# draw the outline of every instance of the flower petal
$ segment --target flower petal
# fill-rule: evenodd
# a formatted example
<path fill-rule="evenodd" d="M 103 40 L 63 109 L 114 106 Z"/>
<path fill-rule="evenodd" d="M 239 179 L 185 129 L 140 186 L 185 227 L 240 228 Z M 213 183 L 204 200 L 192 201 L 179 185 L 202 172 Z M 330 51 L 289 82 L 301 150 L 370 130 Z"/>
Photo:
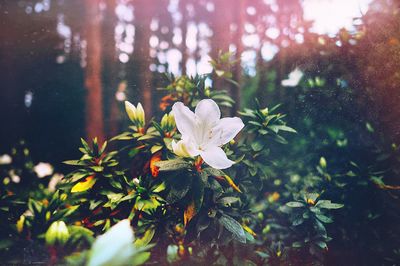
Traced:
<path fill-rule="evenodd" d="M 199 155 L 200 151 L 196 148 L 196 145 L 192 142 L 194 141 L 186 140 L 181 140 L 178 142 L 177 143 L 173 140 L 171 144 L 172 146 L 173 152 L 177 155 L 181 157 L 193 157 Z"/>
<path fill-rule="evenodd" d="M 200 151 L 200 155 L 205 162 L 210 166 L 216 169 L 225 169 L 231 167 L 234 162 L 228 159 L 225 153 L 220 147 L 215 146 L 207 148 L 208 149 L 204 151 Z"/>
<path fill-rule="evenodd" d="M 219 120 L 221 116 L 221 113 L 219 108 L 217 104 L 211 99 L 202 99 L 197 105 L 195 109 L 195 114 L 197 119 L 198 117 L 200 123 L 212 126 L 216 125 Z"/>
<path fill-rule="evenodd" d="M 173 105 L 172 110 L 176 125 L 179 132 L 184 136 L 188 138 L 194 138 L 195 122 L 195 116 L 193 112 L 181 102 L 178 102 Z"/>
<path fill-rule="evenodd" d="M 244 124 L 240 118 L 238 117 L 234 117 L 230 118 L 222 118 L 214 128 L 213 126 L 212 133 L 212 137 L 209 143 L 212 145 L 221 146 L 227 143 L 233 139 L 240 131 L 244 126 Z"/>
<path fill-rule="evenodd" d="M 113 226 L 104 234 L 96 238 L 96 239 L 91 248 L 89 260 L 87 265 L 91 266 L 100 265 L 124 265 L 133 254 L 134 252 L 133 242 L 134 240 L 134 233 L 130 225 L 130 221 L 126 219 L 119 222 Z"/>

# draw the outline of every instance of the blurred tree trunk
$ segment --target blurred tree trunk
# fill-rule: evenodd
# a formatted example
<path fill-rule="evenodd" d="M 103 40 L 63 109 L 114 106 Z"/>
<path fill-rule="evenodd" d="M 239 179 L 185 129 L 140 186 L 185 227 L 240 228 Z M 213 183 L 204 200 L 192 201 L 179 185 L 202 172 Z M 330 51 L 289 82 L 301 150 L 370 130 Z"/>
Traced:
<path fill-rule="evenodd" d="M 181 54 L 182 52 L 181 70 L 182 75 L 185 75 L 187 71 L 186 70 L 186 65 L 188 56 L 187 51 L 186 43 L 187 33 L 187 25 L 188 19 L 186 5 L 186 1 L 181 0 L 179 3 L 179 8 L 182 15 L 181 27 L 182 33 Z"/>
<path fill-rule="evenodd" d="M 89 139 L 96 137 L 102 142 L 105 136 L 104 131 L 103 103 L 102 88 L 102 57 L 101 28 L 102 16 L 100 8 L 100 4 L 101 0 L 86 0 L 84 1 L 86 13 L 84 26 L 85 28 L 84 32 L 87 40 L 87 63 L 85 71 L 85 79 L 84 83 L 87 91 L 86 102 L 86 132 Z"/>
<path fill-rule="evenodd" d="M 232 109 L 232 115 L 235 115 L 240 108 L 241 102 L 241 82 L 242 72 L 241 61 L 241 57 L 243 50 L 243 45 L 242 38 L 244 30 L 244 24 L 246 20 L 246 4 L 247 0 L 238 0 L 238 5 L 236 9 L 235 15 L 235 19 L 237 27 L 234 38 L 235 43 L 236 47 L 236 52 L 235 56 L 236 62 L 233 69 L 233 80 L 237 82 L 238 86 L 231 84 L 231 90 L 232 98 L 234 99 L 235 103 Z"/>
<path fill-rule="evenodd" d="M 23 32 L 18 28 L 19 24 L 17 23 L 18 19 L 22 19 L 25 14 L 19 12 L 19 6 L 15 3 L 4 1 L 0 6 L 1 9 L 0 14 L 0 65 L 1 70 L 0 81 L 1 86 L 0 93 L 0 120 L 1 124 L 0 137 L 1 138 L 0 147 L 3 150 L 8 150 L 10 144 L 13 145 L 18 139 L 24 127 L 23 119 L 25 109 L 23 103 L 23 95 L 18 77 L 20 71 L 18 61 L 21 60 L 19 53 L 23 42 L 18 46 L 18 41 L 21 41 Z"/>
<path fill-rule="evenodd" d="M 228 52 L 232 37 L 231 30 L 230 26 L 234 20 L 234 14 L 236 6 L 231 1 L 219 0 L 214 0 L 215 8 L 215 13 L 211 18 L 210 22 L 210 26 L 213 32 L 211 43 L 211 56 L 213 59 L 217 59 L 220 51 L 223 53 Z M 232 85 L 222 78 L 221 78 L 214 74 L 213 77 L 213 85 L 214 89 L 221 90 L 225 90 L 230 91 Z M 220 15 L 217 13 L 221 13 Z"/>
<path fill-rule="evenodd" d="M 153 75 L 149 68 L 151 62 L 150 53 L 149 40 L 151 35 L 150 26 L 151 20 L 154 15 L 155 7 L 159 6 L 158 0 L 134 0 L 135 8 L 135 34 L 134 59 L 137 64 L 137 68 L 139 72 L 139 89 L 142 93 L 142 102 L 147 121 L 152 117 L 152 91 Z"/>
<path fill-rule="evenodd" d="M 116 16 L 115 12 L 116 4 L 116 0 L 105 0 L 106 8 L 104 13 L 104 17 L 102 30 L 104 63 L 103 67 L 104 101 L 104 105 L 105 107 L 104 112 L 106 124 L 105 127 L 105 131 L 108 137 L 116 135 L 118 133 L 119 121 L 119 112 L 118 103 L 116 100 L 115 95 L 118 85 L 118 62 L 116 50 L 115 36 Z"/>

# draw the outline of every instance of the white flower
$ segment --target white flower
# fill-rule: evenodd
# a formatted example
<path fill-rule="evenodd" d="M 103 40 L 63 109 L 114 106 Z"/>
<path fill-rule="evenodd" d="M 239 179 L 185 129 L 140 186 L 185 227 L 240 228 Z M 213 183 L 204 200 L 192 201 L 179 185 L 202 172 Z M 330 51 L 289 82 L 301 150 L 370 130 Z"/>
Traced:
<path fill-rule="evenodd" d="M 303 72 L 298 68 L 296 68 L 296 69 L 289 73 L 288 79 L 283 80 L 281 81 L 281 85 L 287 87 L 294 87 L 298 85 L 303 75 Z"/>
<path fill-rule="evenodd" d="M 39 162 L 33 169 L 35 173 L 36 173 L 39 178 L 42 178 L 47 176 L 52 175 L 54 170 L 51 164 L 47 163 Z"/>
<path fill-rule="evenodd" d="M 180 102 L 175 103 L 172 108 L 177 128 L 182 135 L 182 139 L 178 143 L 172 142 L 173 151 L 179 156 L 186 157 L 193 157 L 199 155 L 210 166 L 217 169 L 225 169 L 231 166 L 234 162 L 228 159 L 221 146 L 232 140 L 244 126 L 242 120 L 237 117 L 224 118 L 220 119 L 221 115 L 218 105 L 211 99 L 206 99 L 201 101 L 197 104 L 194 114 L 190 109 Z"/>
<path fill-rule="evenodd" d="M 134 184 L 138 186 L 139 186 L 140 182 L 141 181 L 137 178 L 134 178 L 133 181 Z"/>
<path fill-rule="evenodd" d="M 0 157 L 0 165 L 4 165 L 12 163 L 12 159 L 10 155 L 6 154 L 2 155 Z"/>
<path fill-rule="evenodd" d="M 56 190 L 56 188 L 57 184 L 61 182 L 61 180 L 65 177 L 61 174 L 57 173 L 55 173 L 51 178 L 48 184 L 48 190 L 51 192 L 55 192 Z"/>
<path fill-rule="evenodd" d="M 110 228 L 106 233 L 98 237 L 95 241 L 90 252 L 90 257 L 87 266 L 113 265 L 125 265 L 134 253 L 135 249 L 133 245 L 134 238 L 134 234 L 128 219 L 126 219 L 119 222 L 115 225 Z"/>
<path fill-rule="evenodd" d="M 12 169 L 12 174 L 11 172 L 9 173 L 12 181 L 15 183 L 19 183 L 21 179 L 20 176 L 16 175 L 14 171 Z"/>

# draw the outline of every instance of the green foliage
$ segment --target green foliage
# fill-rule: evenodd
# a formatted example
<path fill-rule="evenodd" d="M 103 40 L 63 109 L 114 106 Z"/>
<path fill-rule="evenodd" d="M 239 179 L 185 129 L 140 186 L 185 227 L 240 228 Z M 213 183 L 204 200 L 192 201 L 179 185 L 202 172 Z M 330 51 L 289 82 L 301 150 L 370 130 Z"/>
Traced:
<path fill-rule="evenodd" d="M 325 182 L 331 182 L 330 165 L 325 158 L 321 158 L 316 171 L 323 178 L 286 181 L 275 172 L 284 167 L 275 152 L 279 145 L 291 143 L 289 136 L 295 136 L 296 130 L 287 125 L 285 114 L 278 112 L 279 106 L 264 108 L 256 100 L 254 109 L 246 108 L 241 113 L 245 126 L 239 137 L 223 146 L 223 152 L 236 163 L 229 168 L 222 170 L 211 168 L 199 157 L 181 157 L 174 153 L 172 143 L 181 139 L 172 113 L 168 112 L 170 105 L 177 100 L 193 108 L 201 99 L 212 98 L 222 106 L 232 106 L 233 101 L 225 92 L 204 86 L 205 82 L 211 75 L 171 78 L 171 84 L 164 89 L 170 93 L 162 101 L 164 113 L 159 118 L 152 118 L 146 123 L 142 106 L 125 103 L 127 115 L 131 123 L 125 131 L 108 141 L 100 144 L 96 138 L 89 142 L 82 139 L 81 156 L 78 160 L 63 161 L 73 169 L 57 186 L 58 191 L 22 201 L 22 209 L 27 208 L 30 215 L 20 213 L 16 216 L 14 232 L 21 240 L 28 235 L 37 241 L 38 246 L 46 245 L 51 252 L 45 259 L 51 263 L 65 261 L 70 264 L 81 265 L 101 265 L 109 263 L 139 265 L 147 261 L 152 264 L 181 263 L 201 263 L 205 261 L 216 264 L 271 264 L 292 261 L 296 253 L 304 251 L 308 258 L 319 258 L 331 239 L 327 225 L 333 222 L 331 210 L 341 208 L 341 204 L 331 202 L 324 191 L 324 200 L 317 200 L 318 196 L 305 191 L 321 191 L 329 187 Z M 213 62 L 215 71 L 226 71 L 220 76 L 226 80 L 228 68 L 223 68 L 231 54 L 222 54 L 220 59 Z M 122 236 L 131 236 L 117 245 L 112 238 L 117 231 Z M 125 233 L 116 229 L 121 223 L 125 224 Z M 17 241 L 10 246 L 17 247 L 21 244 Z M 132 226 L 137 240 L 133 241 Z"/>
<path fill-rule="evenodd" d="M 302 199 L 295 201 L 286 202 L 286 209 L 284 205 L 281 207 L 282 211 L 290 215 L 290 219 L 291 225 L 299 240 L 292 243 L 293 248 L 297 248 L 308 247 L 311 254 L 316 255 L 320 248 L 324 250 L 328 248 L 327 242 L 332 238 L 328 237 L 326 228 L 324 224 L 328 224 L 334 222 L 327 212 L 327 210 L 334 209 L 339 209 L 343 207 L 343 204 L 332 203 L 330 200 L 318 200 L 320 194 L 314 193 L 305 193 Z"/>

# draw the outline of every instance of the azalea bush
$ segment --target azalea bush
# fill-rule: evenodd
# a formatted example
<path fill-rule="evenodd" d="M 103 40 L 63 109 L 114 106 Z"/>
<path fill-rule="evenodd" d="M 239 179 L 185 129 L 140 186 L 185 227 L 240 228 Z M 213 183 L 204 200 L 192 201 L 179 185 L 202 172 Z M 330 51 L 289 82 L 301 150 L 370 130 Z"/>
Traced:
<path fill-rule="evenodd" d="M 269 108 L 261 105 L 255 100 L 253 109 L 244 108 L 233 117 L 225 115 L 234 103 L 225 91 L 206 86 L 208 79 L 227 79 L 231 77 L 224 66 L 215 63 L 220 61 L 214 61 L 215 72 L 209 75 L 190 77 L 167 76 L 168 83 L 163 90 L 167 94 L 161 99 L 159 115 L 147 117 L 141 104 L 125 103 L 126 116 L 130 123 L 124 132 L 102 143 L 97 140 L 82 140 L 81 157 L 63 162 L 71 167 L 71 172 L 62 178 L 50 179 L 51 173 L 37 173 L 38 177 L 29 177 L 31 184 L 19 187 L 14 185 L 15 177 L 4 177 L 2 209 L 3 220 L 1 244 L 4 248 L 1 255 L 10 262 L 43 261 L 81 265 L 118 265 L 202 263 L 219 264 L 265 264 L 322 261 L 331 240 L 327 226 L 333 222 L 332 215 L 344 205 L 331 202 L 320 182 L 308 183 L 313 179 L 293 176 L 285 184 L 276 174 L 281 164 L 275 151 L 290 148 L 288 138 L 296 134 L 296 130 L 287 125 L 285 115 L 279 112 L 280 106 Z M 22 165 L 29 170 L 19 170 L 5 157 L 8 167 L 4 172 L 24 176 L 35 172 L 32 162 Z M 318 168 L 321 175 L 327 175 L 325 158 L 321 158 Z M 28 252 L 17 259 L 13 254 L 22 248 Z M 29 190 L 20 193 L 18 189 Z"/>

